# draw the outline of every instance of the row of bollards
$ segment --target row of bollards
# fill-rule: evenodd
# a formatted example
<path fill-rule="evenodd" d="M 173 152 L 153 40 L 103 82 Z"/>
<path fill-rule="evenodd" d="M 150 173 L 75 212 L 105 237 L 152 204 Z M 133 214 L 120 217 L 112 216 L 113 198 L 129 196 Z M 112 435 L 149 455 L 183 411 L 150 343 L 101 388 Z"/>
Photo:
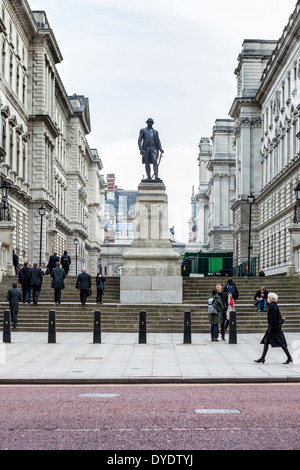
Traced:
<path fill-rule="evenodd" d="M 191 313 L 188 309 L 184 313 L 184 325 L 183 344 L 192 344 L 192 336 Z M 56 314 L 55 310 L 49 310 L 48 333 L 48 343 L 56 343 Z M 139 344 L 147 344 L 146 310 L 141 310 L 139 316 Z M 3 343 L 11 343 L 11 321 L 10 310 L 4 310 L 3 333 Z M 229 327 L 229 344 L 237 344 L 237 335 L 236 314 L 235 310 L 230 312 Z M 97 309 L 94 314 L 93 343 L 101 343 L 101 312 Z"/>

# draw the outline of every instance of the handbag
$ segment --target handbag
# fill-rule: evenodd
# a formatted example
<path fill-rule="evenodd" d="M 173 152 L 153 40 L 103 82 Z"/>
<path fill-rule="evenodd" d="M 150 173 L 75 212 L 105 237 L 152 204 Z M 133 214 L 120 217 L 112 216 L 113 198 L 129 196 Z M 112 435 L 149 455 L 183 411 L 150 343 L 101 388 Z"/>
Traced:
<path fill-rule="evenodd" d="M 92 294 L 92 289 L 90 288 L 89 287 L 87 296 L 90 297 Z"/>
<path fill-rule="evenodd" d="M 286 319 L 285 315 L 281 312 L 279 311 L 280 314 L 281 324 L 284 324 L 286 320 Z"/>

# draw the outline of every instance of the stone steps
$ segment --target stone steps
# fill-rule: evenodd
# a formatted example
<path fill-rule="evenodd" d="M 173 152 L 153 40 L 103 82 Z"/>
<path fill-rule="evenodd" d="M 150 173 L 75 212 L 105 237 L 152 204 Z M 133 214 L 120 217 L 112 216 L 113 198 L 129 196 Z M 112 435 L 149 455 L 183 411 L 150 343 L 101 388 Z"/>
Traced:
<path fill-rule="evenodd" d="M 206 311 L 207 301 L 213 287 L 219 282 L 224 286 L 227 278 L 193 278 L 183 279 L 184 304 L 151 304 L 147 305 L 119 304 L 119 278 L 107 278 L 103 300 L 104 304 L 95 304 L 96 286 L 93 294 L 88 300 L 87 307 L 83 309 L 79 301 L 79 294 L 74 291 L 76 279 L 71 277 L 66 278 L 66 287 L 62 293 L 62 303 L 58 305 L 53 304 L 53 291 L 50 277 L 45 277 L 42 290 L 38 305 L 21 304 L 18 322 L 18 331 L 25 331 L 48 332 L 48 314 L 50 309 L 56 310 L 56 327 L 58 332 L 78 332 L 93 331 L 94 319 L 94 310 L 100 310 L 102 331 L 107 332 L 138 332 L 139 326 L 139 311 L 145 309 L 147 313 L 147 332 L 166 333 L 183 333 L 185 310 L 191 310 L 192 333 L 209 333 L 210 327 Z M 240 293 L 240 297 L 236 304 L 238 332 L 243 333 L 257 332 L 264 333 L 267 327 L 267 312 L 258 313 L 254 305 L 253 296 L 262 284 L 261 278 L 249 279 L 239 278 L 236 282 Z M 267 289 L 275 291 L 279 296 L 279 304 L 282 311 L 288 318 L 284 326 L 284 332 L 300 332 L 300 280 L 292 278 L 264 278 L 263 283 Z M 5 278 L 0 286 L 0 329 L 2 329 L 2 311 L 9 306 L 6 300 L 6 292 L 15 278 Z"/>

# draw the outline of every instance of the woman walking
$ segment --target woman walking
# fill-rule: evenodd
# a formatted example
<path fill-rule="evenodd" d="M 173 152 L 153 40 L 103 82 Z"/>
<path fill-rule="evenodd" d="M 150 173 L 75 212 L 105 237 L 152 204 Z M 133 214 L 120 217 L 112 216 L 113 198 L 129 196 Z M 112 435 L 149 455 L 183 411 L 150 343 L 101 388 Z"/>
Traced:
<path fill-rule="evenodd" d="M 269 293 L 267 300 L 269 304 L 268 315 L 268 329 L 261 342 L 264 346 L 263 353 L 260 359 L 254 361 L 260 363 L 265 363 L 265 357 L 268 351 L 270 343 L 272 347 L 281 347 L 287 356 L 287 360 L 283 364 L 288 364 L 292 362 L 292 358 L 287 347 L 287 343 L 284 334 L 282 330 L 282 324 L 281 315 L 277 304 L 278 298 L 277 294 L 273 293 Z"/>

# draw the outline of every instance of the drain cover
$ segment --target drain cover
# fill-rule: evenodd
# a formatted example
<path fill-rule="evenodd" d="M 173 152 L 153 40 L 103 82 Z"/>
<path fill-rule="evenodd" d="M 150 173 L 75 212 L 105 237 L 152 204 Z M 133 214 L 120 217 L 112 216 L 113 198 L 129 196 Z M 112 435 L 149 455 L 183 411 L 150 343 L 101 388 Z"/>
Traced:
<path fill-rule="evenodd" d="M 201 414 L 238 414 L 241 412 L 235 409 L 196 409 L 195 412 Z"/>
<path fill-rule="evenodd" d="M 121 395 L 119 394 L 108 394 L 102 393 L 104 394 L 98 393 L 89 393 L 80 395 L 78 396 L 82 397 L 90 397 L 107 398 L 113 398 Z"/>

